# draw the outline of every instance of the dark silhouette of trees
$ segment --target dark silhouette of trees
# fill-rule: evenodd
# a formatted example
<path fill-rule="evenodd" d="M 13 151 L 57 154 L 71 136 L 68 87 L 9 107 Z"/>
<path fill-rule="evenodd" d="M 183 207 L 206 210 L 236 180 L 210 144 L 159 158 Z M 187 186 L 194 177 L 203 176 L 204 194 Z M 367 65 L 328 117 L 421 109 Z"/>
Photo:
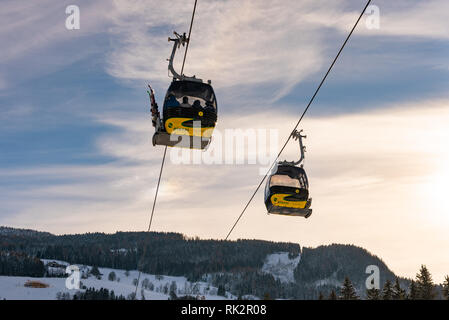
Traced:
<path fill-rule="evenodd" d="M 418 299 L 419 296 L 418 291 L 416 284 L 416 283 L 413 279 L 410 284 L 408 298 L 408 300 L 414 300 Z"/>
<path fill-rule="evenodd" d="M 99 270 L 97 266 L 94 265 L 90 271 L 90 275 L 91 274 L 96 277 L 99 278 L 101 278 L 102 275 Z"/>
<path fill-rule="evenodd" d="M 89 288 L 83 292 L 78 292 L 73 296 L 73 300 L 125 300 L 125 298 L 123 295 L 117 296 L 115 295 L 114 291 L 109 291 L 108 289 L 102 288 L 98 290 L 94 288 Z"/>
<path fill-rule="evenodd" d="M 381 300 L 381 295 L 380 290 L 375 288 L 372 288 L 367 290 L 367 300 Z"/>
<path fill-rule="evenodd" d="M 114 281 L 118 278 L 117 277 L 114 271 L 111 271 L 108 276 L 108 280 L 110 281 Z"/>
<path fill-rule="evenodd" d="M 224 285 L 219 285 L 218 288 L 217 295 L 220 296 L 225 296 L 226 294 L 225 288 Z"/>
<path fill-rule="evenodd" d="M 405 290 L 401 288 L 399 280 L 399 278 L 396 278 L 395 283 L 393 288 L 393 292 L 392 299 L 395 300 L 405 300 L 407 295 Z"/>
<path fill-rule="evenodd" d="M 446 276 L 442 286 L 443 286 L 442 290 L 442 294 L 444 298 L 444 299 L 449 300 L 449 276 Z"/>
<path fill-rule="evenodd" d="M 43 277 L 46 271 L 44 264 L 38 258 L 30 256 L 25 253 L 13 251 L 5 252 L 7 251 L 0 251 L 0 275 L 11 276 L 20 276 Z"/>
<path fill-rule="evenodd" d="M 345 279 L 342 287 L 340 291 L 340 295 L 339 299 L 342 300 L 358 300 L 359 298 L 354 288 L 352 283 L 348 277 L 345 277 Z"/>
<path fill-rule="evenodd" d="M 416 276 L 416 283 L 418 295 L 418 299 L 427 300 L 432 300 L 436 298 L 435 286 L 433 282 L 432 277 L 430 273 L 425 265 L 422 265 L 420 270 L 418 274 Z"/>
<path fill-rule="evenodd" d="M 392 300 L 393 296 L 393 291 L 392 284 L 390 280 L 387 280 L 384 285 L 382 292 L 382 300 Z"/>

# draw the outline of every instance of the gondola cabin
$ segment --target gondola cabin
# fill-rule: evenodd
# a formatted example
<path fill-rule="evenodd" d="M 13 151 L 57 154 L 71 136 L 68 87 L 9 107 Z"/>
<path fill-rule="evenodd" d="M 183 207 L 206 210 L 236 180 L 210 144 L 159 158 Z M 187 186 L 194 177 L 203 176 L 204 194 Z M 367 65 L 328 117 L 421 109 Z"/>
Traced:
<path fill-rule="evenodd" d="M 204 149 L 209 145 L 217 120 L 217 103 L 214 91 L 210 84 L 201 82 L 186 80 L 174 80 L 168 89 L 164 101 L 162 115 L 162 126 L 155 134 L 152 142 L 156 145 L 161 145 L 200 149 Z"/>
<path fill-rule="evenodd" d="M 296 166 L 289 163 L 279 163 L 268 178 L 265 190 L 265 203 L 268 213 L 272 214 L 292 216 L 299 216 L 307 218 L 312 214 L 312 209 L 310 209 L 312 199 L 309 198 L 309 189 L 307 176 L 305 170 L 301 167 Z"/>

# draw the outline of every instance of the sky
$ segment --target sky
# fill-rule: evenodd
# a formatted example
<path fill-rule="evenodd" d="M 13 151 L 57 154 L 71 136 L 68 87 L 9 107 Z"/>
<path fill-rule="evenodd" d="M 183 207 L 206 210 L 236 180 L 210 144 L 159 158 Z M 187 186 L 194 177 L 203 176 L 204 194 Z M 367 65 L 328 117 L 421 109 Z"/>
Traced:
<path fill-rule="evenodd" d="M 3 1 L 0 17 L 3 22 L 0 35 L 0 225 L 49 231 L 54 234 L 146 230 L 164 148 L 151 145 L 152 129 L 146 85 L 150 81 L 160 102 L 171 80 L 167 72 L 167 60 L 172 50 L 167 39 L 173 31 L 188 32 L 193 1 L 42 1 L 36 2 Z M 369 16 L 364 16 L 300 126 L 307 135 L 306 167 L 313 201 L 313 216 L 307 219 L 267 215 L 261 190 L 230 237 L 294 242 L 307 247 L 335 243 L 354 244 L 365 248 L 382 258 L 395 273 L 413 278 L 421 265 L 426 263 L 438 283 L 449 273 L 449 209 L 447 194 L 449 187 L 449 45 L 448 2 L 443 0 L 415 1 L 373 1 L 380 11 L 379 29 L 368 28 Z M 288 136 L 365 4 L 358 0 L 273 0 L 269 6 L 262 0 L 199 0 L 185 72 L 212 81 L 218 100 L 219 119 L 211 149 L 216 149 L 219 134 L 230 128 L 277 130 L 279 147 Z M 174 151 L 170 149 L 152 227 L 154 231 L 172 231 L 203 238 L 223 239 L 261 179 L 260 165 L 200 164 L 181 165 L 171 161 Z M 80 30 L 66 30 L 66 7 L 73 4 L 80 8 Z M 289 160 L 298 157 L 298 147 L 292 141 L 280 158 Z"/>

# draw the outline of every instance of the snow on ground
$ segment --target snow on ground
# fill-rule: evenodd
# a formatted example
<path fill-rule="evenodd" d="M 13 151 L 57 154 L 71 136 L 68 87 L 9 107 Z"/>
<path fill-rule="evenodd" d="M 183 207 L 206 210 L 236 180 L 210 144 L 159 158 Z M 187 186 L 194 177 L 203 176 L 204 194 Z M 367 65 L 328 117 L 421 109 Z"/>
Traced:
<path fill-rule="evenodd" d="M 323 286 L 327 285 L 332 286 L 340 287 L 341 286 L 341 282 L 337 279 L 337 271 L 335 271 L 330 277 L 323 279 L 322 279 L 315 281 L 315 285 L 316 287 Z"/>
<path fill-rule="evenodd" d="M 253 295 L 243 295 L 242 298 L 242 300 L 262 300 L 258 297 Z"/>
<path fill-rule="evenodd" d="M 110 249 L 110 252 L 117 253 L 125 254 L 130 251 L 131 251 L 131 250 L 123 248 L 119 248 L 121 249 Z M 134 250 L 135 252 L 135 249 Z"/>
<path fill-rule="evenodd" d="M 58 292 L 65 293 L 69 293 L 72 297 L 78 290 L 70 290 L 66 288 L 66 278 L 43 278 L 21 277 L 0 276 L 0 299 L 15 300 L 55 300 Z M 170 287 L 174 281 L 176 285 L 176 292 L 177 296 L 188 295 L 203 297 L 207 300 L 213 300 L 236 299 L 232 294 L 226 293 L 227 297 L 217 296 L 217 288 L 212 286 L 206 282 L 199 282 L 193 283 L 188 281 L 185 277 L 159 276 L 142 273 L 141 280 L 137 294 L 137 299 L 141 299 L 141 285 L 144 280 L 150 285 L 143 292 L 146 300 L 168 300 Z M 93 288 L 97 289 L 104 288 L 114 291 L 116 296 L 122 295 L 126 297 L 130 294 L 135 292 L 135 284 L 133 283 L 138 277 L 138 271 L 129 271 L 106 268 L 98 268 L 102 276 L 98 279 L 91 275 L 86 279 L 81 279 L 81 283 L 88 288 Z M 49 285 L 49 288 L 30 288 L 23 286 L 28 280 L 37 281 Z M 66 266 L 70 264 L 60 261 L 42 259 L 45 265 L 52 264 L 52 262 Z M 108 276 L 113 271 L 117 277 L 115 281 L 108 280 Z M 82 270 L 88 268 L 92 268 L 90 266 L 76 265 Z M 57 273 L 54 267 L 50 267 L 53 273 Z"/>
<path fill-rule="evenodd" d="M 191 283 L 184 277 L 153 275 L 142 273 L 136 299 L 142 299 L 142 281 L 148 284 L 143 292 L 145 299 L 150 300 L 165 300 L 169 298 L 170 287 L 175 283 L 177 296 L 189 295 L 203 297 L 207 300 L 213 300 L 236 299 L 237 297 L 227 292 L 225 297 L 217 295 L 218 289 L 207 282 L 206 276 L 202 281 Z M 72 296 L 79 290 L 69 290 L 66 286 L 66 278 L 47 277 L 43 278 L 0 276 L 0 299 L 22 300 L 55 300 L 58 292 L 68 293 Z M 81 279 L 82 287 L 99 289 L 104 288 L 113 290 L 116 296 L 122 295 L 126 297 L 135 291 L 135 281 L 138 277 L 138 271 L 130 271 L 106 268 L 99 268 L 101 280 L 91 275 L 86 279 Z M 293 273 L 300 260 L 300 256 L 290 260 L 288 252 L 279 252 L 267 256 L 261 272 L 269 273 L 282 282 L 287 283 L 295 281 Z M 65 268 L 69 263 L 62 261 L 47 259 L 41 259 L 51 274 L 56 275 L 65 273 Z M 30 288 L 23 286 L 28 280 L 41 282 L 47 284 L 49 288 Z M 87 275 L 92 266 L 77 265 L 83 274 Z M 107 279 L 111 271 L 115 273 L 116 280 L 112 281 Z M 245 299 L 259 299 L 253 296 L 246 296 Z"/>
<path fill-rule="evenodd" d="M 271 254 L 266 257 L 264 264 L 262 268 L 262 272 L 270 274 L 276 279 L 278 279 L 282 282 L 287 283 L 291 282 L 295 282 L 294 275 L 294 270 L 297 266 L 300 260 L 300 254 L 296 258 L 290 259 L 288 252 L 280 252 L 278 253 Z"/>

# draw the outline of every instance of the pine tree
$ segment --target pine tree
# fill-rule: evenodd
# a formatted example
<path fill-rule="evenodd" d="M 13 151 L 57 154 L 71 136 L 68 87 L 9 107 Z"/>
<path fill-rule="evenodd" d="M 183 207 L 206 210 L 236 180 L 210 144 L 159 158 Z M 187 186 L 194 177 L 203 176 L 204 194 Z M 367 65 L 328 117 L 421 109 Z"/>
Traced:
<path fill-rule="evenodd" d="M 131 293 L 127 296 L 127 300 L 136 300 L 136 294 L 133 292 Z"/>
<path fill-rule="evenodd" d="M 443 284 L 443 291 L 442 289 L 443 297 L 447 300 L 449 300 L 449 276 L 447 276 L 446 275 L 445 280 Z"/>
<path fill-rule="evenodd" d="M 91 270 L 90 271 L 91 274 L 98 278 L 100 275 L 101 277 L 101 274 L 97 266 L 93 266 Z"/>
<path fill-rule="evenodd" d="M 412 280 L 410 285 L 408 297 L 409 300 L 414 300 L 418 299 L 418 293 L 415 281 Z"/>
<path fill-rule="evenodd" d="M 344 281 L 343 286 L 341 289 L 340 294 L 340 300 L 356 300 L 359 298 L 358 297 L 352 283 L 348 277 L 346 277 Z"/>
<path fill-rule="evenodd" d="M 435 290 L 435 286 L 433 282 L 432 277 L 426 266 L 422 265 L 419 273 L 417 274 L 416 279 L 416 283 L 418 294 L 419 299 L 426 300 L 431 300 L 435 299 L 436 295 Z"/>
<path fill-rule="evenodd" d="M 115 281 L 117 277 L 116 276 L 115 272 L 111 271 L 108 276 L 108 280 L 111 281 Z"/>
<path fill-rule="evenodd" d="M 172 292 L 176 293 L 177 289 L 177 285 L 175 281 L 172 281 L 171 285 L 170 286 L 169 290 L 170 294 Z"/>
<path fill-rule="evenodd" d="M 331 300 L 337 300 L 337 296 L 335 290 L 333 289 L 330 294 L 328 299 Z"/>
<path fill-rule="evenodd" d="M 393 297 L 392 295 L 393 300 L 405 300 L 406 296 L 406 294 L 405 290 L 401 288 L 398 277 L 397 279 L 396 277 L 394 288 L 393 286 Z"/>
<path fill-rule="evenodd" d="M 219 285 L 218 288 L 217 295 L 220 296 L 225 296 L 226 294 L 226 293 L 225 289 L 223 285 Z"/>
<path fill-rule="evenodd" d="M 367 290 L 367 300 L 380 300 L 381 298 L 380 290 L 375 288 L 372 288 Z"/>
<path fill-rule="evenodd" d="M 169 300 L 178 300 L 178 298 L 175 292 L 174 291 L 170 291 L 169 298 Z"/>
<path fill-rule="evenodd" d="M 383 288 L 382 293 L 382 300 L 392 300 L 393 295 L 393 291 L 392 284 L 390 280 L 386 280 L 386 281 Z"/>

